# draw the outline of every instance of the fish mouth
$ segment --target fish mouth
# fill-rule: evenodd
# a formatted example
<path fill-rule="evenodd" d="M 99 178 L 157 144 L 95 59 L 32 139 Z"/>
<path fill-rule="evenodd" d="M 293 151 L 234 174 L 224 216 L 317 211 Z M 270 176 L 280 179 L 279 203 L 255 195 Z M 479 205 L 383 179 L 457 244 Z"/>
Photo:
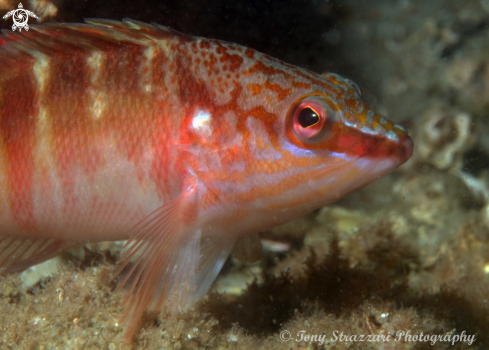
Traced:
<path fill-rule="evenodd" d="M 403 164 L 404 163 L 412 156 L 414 148 L 414 144 L 413 141 L 409 135 L 406 135 L 398 144 L 391 154 L 391 156 L 395 158 L 398 162 L 399 160 L 399 165 Z"/>
<path fill-rule="evenodd" d="M 351 159 L 334 167 L 327 167 L 316 172 L 311 178 L 309 182 L 309 189 L 319 197 L 323 197 L 327 191 L 330 194 L 328 202 L 339 199 L 347 194 L 365 186 L 392 171 L 407 161 L 411 156 L 413 152 L 413 141 L 409 135 L 405 135 L 391 150 L 382 158 L 378 158 L 360 157 Z M 325 181 L 325 177 L 330 173 L 335 184 L 330 180 Z"/>

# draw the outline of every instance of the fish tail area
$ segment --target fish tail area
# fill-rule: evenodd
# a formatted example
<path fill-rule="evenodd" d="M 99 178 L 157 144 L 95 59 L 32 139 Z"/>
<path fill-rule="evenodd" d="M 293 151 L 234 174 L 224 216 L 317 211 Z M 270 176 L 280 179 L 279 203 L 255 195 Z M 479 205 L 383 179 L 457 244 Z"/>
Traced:
<path fill-rule="evenodd" d="M 147 309 L 160 310 L 165 302 L 169 302 L 170 310 L 174 315 L 180 310 L 190 307 L 206 293 L 219 272 L 233 247 L 235 240 L 231 238 L 221 237 L 202 237 L 200 228 L 196 228 L 192 219 L 196 214 L 198 206 L 196 186 L 190 186 L 181 196 L 157 209 L 134 228 L 134 233 L 128 242 L 118 263 L 119 267 L 117 273 L 124 272 L 125 275 L 117 288 L 128 287 L 127 294 L 123 301 L 124 312 L 121 320 L 127 324 L 125 336 L 126 344 L 131 342 L 142 315 Z"/>
<path fill-rule="evenodd" d="M 36 239 L 10 236 L 0 236 L 0 274 L 4 275 L 10 273 L 24 270 L 30 266 L 38 264 L 55 256 L 75 246 L 76 243 L 53 239 L 40 238 Z"/>

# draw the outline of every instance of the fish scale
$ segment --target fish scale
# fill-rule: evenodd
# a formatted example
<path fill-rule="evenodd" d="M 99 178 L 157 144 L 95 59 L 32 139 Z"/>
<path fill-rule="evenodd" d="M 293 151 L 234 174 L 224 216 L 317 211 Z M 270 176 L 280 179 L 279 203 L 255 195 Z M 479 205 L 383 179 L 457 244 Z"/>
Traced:
<path fill-rule="evenodd" d="M 173 311 L 190 307 L 206 293 L 236 243 L 246 237 L 301 216 L 368 184 L 406 161 L 411 156 L 413 144 L 406 131 L 373 111 L 364 104 L 356 85 L 333 73 L 319 75 L 288 64 L 240 45 L 185 35 L 162 26 L 132 21 L 87 20 L 87 24 L 49 24 L 31 27 L 31 31 L 20 34 L 4 30 L 0 40 L 0 209 L 0 265 L 6 273 L 21 270 L 79 244 L 101 241 L 129 240 L 117 265 L 123 276 L 120 286 L 128 289 L 124 303 L 127 341 L 131 339 L 144 310 L 166 307 Z"/>

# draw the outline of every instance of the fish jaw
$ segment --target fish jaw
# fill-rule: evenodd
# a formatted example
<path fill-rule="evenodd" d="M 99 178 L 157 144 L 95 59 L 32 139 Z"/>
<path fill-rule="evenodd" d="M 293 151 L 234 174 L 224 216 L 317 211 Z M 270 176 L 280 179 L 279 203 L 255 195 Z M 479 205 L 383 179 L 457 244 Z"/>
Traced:
<path fill-rule="evenodd" d="M 352 157 L 346 162 L 344 166 L 335 169 L 334 174 L 327 171 L 327 167 L 323 170 L 319 170 L 316 174 L 312 175 L 308 183 L 311 193 L 317 198 L 325 204 L 330 203 L 339 199 L 350 193 L 355 191 L 373 182 L 386 175 L 409 159 L 413 150 L 413 143 L 410 137 L 406 136 L 399 144 L 394 146 L 390 154 L 379 156 Z M 310 202 L 316 202 L 312 198 Z M 392 148 L 392 145 L 387 146 Z"/>
<path fill-rule="evenodd" d="M 245 219 L 240 222 L 240 226 L 233 229 L 237 231 L 247 227 L 247 232 L 266 229 L 292 220 L 339 199 L 379 179 L 389 173 L 407 160 L 412 153 L 413 144 L 411 139 L 408 135 L 398 146 L 392 148 L 390 155 L 384 156 L 366 156 L 360 157 L 331 152 L 320 155 L 323 161 L 312 169 L 308 167 L 301 172 L 296 170 L 295 175 L 289 179 L 290 187 L 277 196 L 263 196 L 255 201 L 249 215 L 250 220 Z"/>

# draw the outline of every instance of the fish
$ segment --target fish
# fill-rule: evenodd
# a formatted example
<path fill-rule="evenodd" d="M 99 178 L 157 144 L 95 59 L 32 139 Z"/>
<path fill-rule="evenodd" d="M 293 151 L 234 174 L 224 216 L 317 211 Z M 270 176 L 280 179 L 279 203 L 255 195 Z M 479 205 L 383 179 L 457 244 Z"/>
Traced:
<path fill-rule="evenodd" d="M 0 264 L 3 274 L 20 271 L 78 245 L 90 242 L 128 240 L 117 264 L 117 273 L 121 273 L 119 287 L 126 290 L 123 315 L 126 339 L 132 339 L 144 311 L 166 309 L 175 312 L 189 308 L 205 295 L 238 241 L 302 216 L 369 184 L 406 162 L 413 153 L 413 141 L 405 129 L 372 110 L 363 100 L 359 87 L 350 80 L 333 73 L 317 74 L 236 44 L 187 35 L 157 24 L 148 24 L 128 19 L 122 21 L 87 19 L 85 24 L 51 23 L 31 26 L 30 31 L 19 33 L 3 30 L 0 40 Z"/>

